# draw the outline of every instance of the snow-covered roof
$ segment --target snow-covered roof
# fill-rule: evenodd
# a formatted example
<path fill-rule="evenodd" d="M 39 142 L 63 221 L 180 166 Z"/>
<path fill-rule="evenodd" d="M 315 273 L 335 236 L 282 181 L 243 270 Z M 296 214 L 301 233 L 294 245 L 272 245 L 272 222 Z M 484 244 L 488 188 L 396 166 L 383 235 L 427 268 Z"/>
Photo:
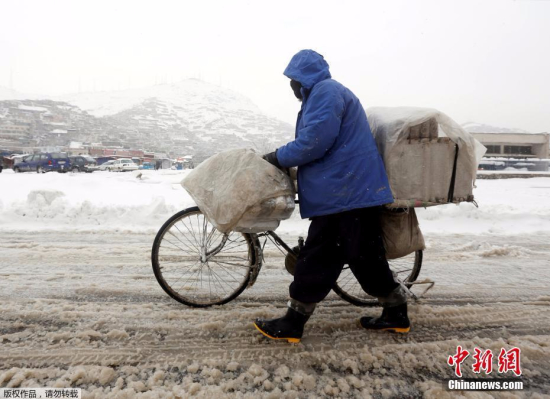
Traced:
<path fill-rule="evenodd" d="M 480 123 L 474 122 L 466 122 L 461 125 L 464 129 L 470 133 L 500 133 L 523 134 L 528 134 L 531 133 L 523 129 L 515 128 L 512 129 L 508 128 L 497 127 Z"/>
<path fill-rule="evenodd" d="M 18 107 L 18 109 L 22 110 L 38 112 L 46 112 L 50 111 L 48 109 L 43 107 L 29 106 L 24 105 L 20 104 Z"/>

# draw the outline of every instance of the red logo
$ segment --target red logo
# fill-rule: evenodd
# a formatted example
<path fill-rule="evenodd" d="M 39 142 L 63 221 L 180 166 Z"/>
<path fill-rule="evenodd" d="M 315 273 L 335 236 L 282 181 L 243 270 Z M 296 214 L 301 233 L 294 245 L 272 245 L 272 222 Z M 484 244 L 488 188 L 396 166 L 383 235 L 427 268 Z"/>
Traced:
<path fill-rule="evenodd" d="M 521 376 L 520 356 L 521 352 L 519 348 L 514 347 L 506 352 L 504 348 L 502 348 L 498 357 L 499 366 L 498 373 L 505 373 L 509 371 L 513 371 L 517 376 Z"/>
<path fill-rule="evenodd" d="M 502 373 L 513 372 L 516 376 L 520 376 L 522 374 L 520 362 L 520 358 L 521 352 L 519 348 L 515 347 L 507 351 L 502 347 L 498 357 L 498 373 Z M 485 350 L 475 347 L 473 357 L 475 361 L 472 367 L 473 373 L 479 374 L 482 370 L 486 374 L 490 374 L 493 370 L 493 352 L 489 349 Z M 449 357 L 447 362 L 449 366 L 454 366 L 456 376 L 462 377 L 461 365 L 470 355 L 469 351 L 459 346 L 457 346 L 456 354 Z"/>
<path fill-rule="evenodd" d="M 466 350 L 462 350 L 462 346 L 458 346 L 457 349 L 457 353 L 453 356 L 449 356 L 448 361 L 447 363 L 451 366 L 455 365 L 455 373 L 458 377 L 462 377 L 461 366 L 462 362 L 469 356 L 469 352 Z"/>
<path fill-rule="evenodd" d="M 491 350 L 489 349 L 483 352 L 478 347 L 474 348 L 475 353 L 473 356 L 476 361 L 472 367 L 474 373 L 480 373 L 481 370 L 484 370 L 486 374 L 490 374 L 492 371 L 492 361 L 493 355 Z"/>

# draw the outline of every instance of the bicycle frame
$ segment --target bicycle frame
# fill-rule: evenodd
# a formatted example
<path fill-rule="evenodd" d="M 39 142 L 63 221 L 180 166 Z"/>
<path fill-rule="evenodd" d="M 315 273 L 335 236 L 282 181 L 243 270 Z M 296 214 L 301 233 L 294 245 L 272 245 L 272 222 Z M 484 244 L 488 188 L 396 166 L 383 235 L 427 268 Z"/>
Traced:
<path fill-rule="evenodd" d="M 403 288 L 408 295 L 417 301 L 422 297 L 433 287 L 435 283 L 428 279 L 417 281 L 410 283 L 412 289 L 412 285 L 428 285 L 428 287 L 421 293 L 417 295 L 408 287 L 406 285 L 402 279 L 394 273 L 394 277 Z M 282 253 L 283 251 L 279 248 L 282 247 L 286 250 L 288 254 L 292 254 L 297 257 L 298 255 L 293 249 L 286 244 L 286 242 L 273 231 L 265 231 L 267 232 L 257 234 L 257 237 L 268 237 L 278 248 Z M 263 249 L 267 240 L 264 243 L 263 247 L 257 249 L 261 258 L 258 264 L 257 272 L 252 277 L 248 286 L 251 287 L 255 283 L 263 262 Z M 300 245 L 303 245 L 303 238 L 299 236 L 299 241 Z M 344 266 L 345 268 L 350 266 Z"/>
<path fill-rule="evenodd" d="M 291 254 L 297 257 L 297 255 L 292 248 L 288 246 L 288 244 L 273 231 L 264 231 L 266 232 L 255 234 L 256 238 L 266 237 L 266 239 L 263 244 L 263 245 L 256 248 L 256 251 L 259 257 L 259 262 L 258 260 L 257 266 L 252 272 L 249 283 L 247 287 L 248 288 L 252 287 L 256 281 L 259 274 L 264 261 L 263 253 L 267 239 L 271 240 L 283 255 Z M 286 254 L 281 250 L 281 246 L 286 252 Z M 303 240 L 301 236 L 299 240 Z"/>
<path fill-rule="evenodd" d="M 258 237 L 263 237 L 268 235 L 272 237 L 273 239 L 272 241 L 278 245 L 284 248 L 287 252 L 297 256 L 297 255 L 292 248 L 287 245 L 274 231 L 267 231 L 264 233 L 258 234 Z M 262 248 L 262 252 L 263 254 L 263 250 Z"/>

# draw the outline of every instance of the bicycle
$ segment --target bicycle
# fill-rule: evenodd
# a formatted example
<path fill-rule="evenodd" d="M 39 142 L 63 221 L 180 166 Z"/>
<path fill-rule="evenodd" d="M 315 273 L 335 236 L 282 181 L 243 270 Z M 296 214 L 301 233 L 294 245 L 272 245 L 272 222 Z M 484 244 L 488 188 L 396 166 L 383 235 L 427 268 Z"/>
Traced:
<path fill-rule="evenodd" d="M 254 285 L 264 263 L 263 251 L 268 238 L 285 256 L 285 266 L 291 274 L 300 249 L 304 241 L 300 236 L 298 240 L 298 245 L 292 248 L 273 231 L 267 231 L 260 233 L 241 233 L 233 231 L 227 234 L 220 233 L 207 219 L 198 207 L 191 207 L 178 212 L 166 221 L 156 235 L 151 254 L 153 270 L 157 281 L 168 295 L 182 304 L 201 308 L 225 304 L 235 299 L 247 288 Z M 349 268 L 345 266 L 333 288 L 334 292 L 343 299 L 356 306 L 376 306 L 378 301 L 364 292 Z M 389 260 L 390 267 L 403 287 L 417 300 L 417 296 L 409 290 L 413 284 L 424 283 L 416 281 L 422 265 L 423 251 L 418 250 L 400 259 Z M 265 238 L 263 246 L 259 243 L 261 238 Z"/>

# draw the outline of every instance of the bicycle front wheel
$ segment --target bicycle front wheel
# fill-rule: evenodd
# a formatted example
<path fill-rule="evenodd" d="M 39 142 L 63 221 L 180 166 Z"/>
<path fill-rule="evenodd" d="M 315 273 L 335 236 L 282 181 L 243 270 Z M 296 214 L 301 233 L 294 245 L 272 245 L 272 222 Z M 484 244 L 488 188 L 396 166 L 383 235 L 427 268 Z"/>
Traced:
<path fill-rule="evenodd" d="M 155 277 L 165 292 L 174 299 L 186 305 L 196 307 L 205 307 L 224 304 L 236 298 L 247 286 L 250 280 L 252 271 L 260 265 L 259 244 L 256 235 L 233 232 L 225 234 L 218 231 L 206 218 L 197 206 L 184 210 L 174 215 L 161 227 L 155 239 L 152 250 L 152 264 Z"/>
<path fill-rule="evenodd" d="M 335 293 L 348 302 L 357 306 L 377 306 L 378 302 L 376 298 L 365 293 L 349 267 L 345 266 L 340 275 L 333 289 Z M 420 272 L 422 261 L 423 251 L 419 250 L 404 257 L 388 261 L 390 268 L 395 275 L 404 282 L 406 286 L 410 288 L 412 282 L 416 281 Z"/>

